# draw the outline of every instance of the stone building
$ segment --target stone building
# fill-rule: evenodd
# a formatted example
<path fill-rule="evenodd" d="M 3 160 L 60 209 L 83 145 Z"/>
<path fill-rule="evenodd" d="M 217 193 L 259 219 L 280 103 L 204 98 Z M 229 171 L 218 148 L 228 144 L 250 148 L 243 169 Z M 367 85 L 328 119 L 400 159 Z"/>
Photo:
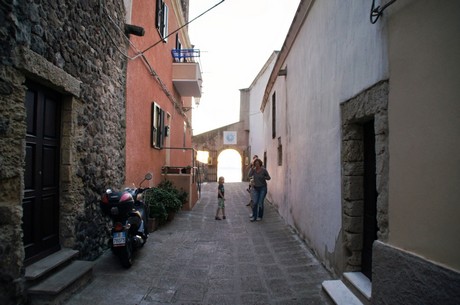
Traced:
<path fill-rule="evenodd" d="M 250 152 L 248 149 L 248 131 L 245 127 L 244 120 L 239 120 L 241 121 L 231 124 L 193 136 L 193 146 L 196 151 L 206 152 L 208 156 L 208 163 L 199 163 L 200 169 L 200 174 L 202 177 L 202 181 L 217 182 L 218 178 L 221 174 L 219 171 L 219 158 L 222 152 L 229 150 L 234 151 L 236 156 L 238 156 L 239 164 L 235 164 L 236 170 L 240 172 L 238 175 L 243 181 L 247 180 L 247 175 L 250 158 Z M 228 134 L 234 136 L 235 140 L 233 141 L 227 141 L 224 137 Z"/>
<path fill-rule="evenodd" d="M 218 160 L 221 153 L 228 149 L 233 149 L 239 154 L 241 161 L 240 166 L 242 181 L 248 181 L 247 175 L 249 170 L 253 155 L 258 155 L 261 160 L 263 160 L 264 145 L 263 132 L 263 118 L 260 109 L 260 102 L 263 96 L 267 83 L 269 77 L 277 57 L 279 51 L 274 51 L 270 56 L 253 81 L 248 88 L 240 89 L 240 113 L 238 122 L 193 136 L 193 147 L 198 151 L 203 151 L 208 153 L 209 159 L 207 164 L 202 164 L 204 181 L 217 181 L 218 175 Z M 234 132 L 237 137 L 236 143 L 226 144 L 224 140 L 224 132 Z"/>
<path fill-rule="evenodd" d="M 460 62 L 460 19 L 456 16 L 460 3 L 455 1 L 414 0 L 394 1 L 320 1 L 302 0 L 269 79 L 261 105 L 263 113 L 266 165 L 272 177 L 267 198 L 275 205 L 284 219 L 295 228 L 321 260 L 340 279 L 324 283 L 323 287 L 334 299 L 347 304 L 458 304 L 460 300 L 460 246 L 458 242 L 460 206 L 457 201 L 460 194 L 460 146 L 458 142 L 460 127 L 460 74 L 457 68 Z"/>
<path fill-rule="evenodd" d="M 125 109 L 126 59 L 122 54 L 127 52 L 128 45 L 124 31 L 125 19 L 125 9 L 121 1 L 3 1 L 0 7 L 0 61 L 0 304 L 20 304 L 25 301 L 24 292 L 24 272 L 26 266 L 62 248 L 78 249 L 80 258 L 90 260 L 100 255 L 105 239 L 105 220 L 101 218 L 97 198 L 107 185 L 123 185 L 125 178 Z"/>

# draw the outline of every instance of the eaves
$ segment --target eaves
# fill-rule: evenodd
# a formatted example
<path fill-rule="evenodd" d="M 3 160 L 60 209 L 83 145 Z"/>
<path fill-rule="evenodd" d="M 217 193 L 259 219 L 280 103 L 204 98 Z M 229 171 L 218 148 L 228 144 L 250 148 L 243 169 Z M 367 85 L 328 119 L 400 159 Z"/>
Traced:
<path fill-rule="evenodd" d="M 303 24 L 306 19 L 315 0 L 301 0 L 301 1 L 297 10 L 282 47 L 279 53 L 273 69 L 269 78 L 264 94 L 260 109 L 263 113 L 269 96 L 272 89 L 280 71 L 283 67 L 285 61 L 294 43 L 297 36 L 301 29 Z"/>

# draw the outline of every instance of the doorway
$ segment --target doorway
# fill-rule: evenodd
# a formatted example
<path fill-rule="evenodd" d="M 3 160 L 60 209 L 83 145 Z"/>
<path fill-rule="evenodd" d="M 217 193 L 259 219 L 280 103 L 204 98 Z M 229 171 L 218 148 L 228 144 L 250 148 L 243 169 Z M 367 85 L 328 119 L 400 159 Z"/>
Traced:
<path fill-rule="evenodd" d="M 372 249 L 375 240 L 387 241 L 388 235 L 388 132 L 388 81 L 382 81 L 365 90 L 360 94 L 341 104 L 342 126 L 342 151 L 341 155 L 342 171 L 342 207 L 344 259 L 344 272 L 360 272 L 371 280 L 372 276 Z"/>
<path fill-rule="evenodd" d="M 28 81 L 25 101 L 27 129 L 26 136 L 25 171 L 24 176 L 23 223 L 23 241 L 25 252 L 25 265 L 30 264 L 60 249 L 59 238 L 59 193 L 60 135 L 60 113 L 61 95 L 37 84 Z"/>
<path fill-rule="evenodd" d="M 373 243 L 377 238 L 378 227 L 377 224 L 377 202 L 376 179 L 376 164 L 375 143 L 374 120 L 372 120 L 363 124 L 363 165 L 364 170 L 363 181 L 363 245 L 361 263 L 361 272 L 370 279 L 372 279 L 372 247 Z"/>

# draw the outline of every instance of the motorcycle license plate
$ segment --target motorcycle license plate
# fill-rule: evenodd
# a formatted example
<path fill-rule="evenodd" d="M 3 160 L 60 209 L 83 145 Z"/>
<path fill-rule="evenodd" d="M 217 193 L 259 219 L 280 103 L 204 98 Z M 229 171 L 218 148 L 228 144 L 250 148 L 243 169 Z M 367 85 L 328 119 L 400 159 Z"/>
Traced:
<path fill-rule="evenodd" d="M 126 240 L 126 232 L 114 232 L 113 235 L 113 246 L 116 247 L 125 246 Z"/>

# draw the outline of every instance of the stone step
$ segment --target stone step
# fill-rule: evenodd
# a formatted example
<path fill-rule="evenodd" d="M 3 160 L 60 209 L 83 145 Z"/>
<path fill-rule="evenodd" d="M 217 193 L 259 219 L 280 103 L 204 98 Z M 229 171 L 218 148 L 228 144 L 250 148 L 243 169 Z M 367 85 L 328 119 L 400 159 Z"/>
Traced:
<path fill-rule="evenodd" d="M 345 285 L 341 280 L 329 280 L 323 282 L 322 285 L 323 288 L 333 301 L 337 305 L 364 305 Z"/>
<path fill-rule="evenodd" d="M 54 253 L 31 265 L 26 268 L 25 272 L 25 276 L 26 280 L 32 282 L 44 277 L 45 276 L 62 266 L 69 263 L 78 255 L 79 251 L 66 248 L 61 249 L 61 250 Z"/>
<path fill-rule="evenodd" d="M 81 261 L 73 261 L 68 266 L 53 274 L 38 284 L 28 289 L 28 293 L 31 305 L 57 305 L 61 304 L 76 291 L 88 283 L 92 278 L 93 262 Z"/>
<path fill-rule="evenodd" d="M 366 305 L 370 305 L 371 303 L 372 288 L 372 284 L 370 280 L 363 273 L 359 272 L 347 272 L 343 274 L 343 280 L 345 285 L 352 290 L 353 293 Z"/>

